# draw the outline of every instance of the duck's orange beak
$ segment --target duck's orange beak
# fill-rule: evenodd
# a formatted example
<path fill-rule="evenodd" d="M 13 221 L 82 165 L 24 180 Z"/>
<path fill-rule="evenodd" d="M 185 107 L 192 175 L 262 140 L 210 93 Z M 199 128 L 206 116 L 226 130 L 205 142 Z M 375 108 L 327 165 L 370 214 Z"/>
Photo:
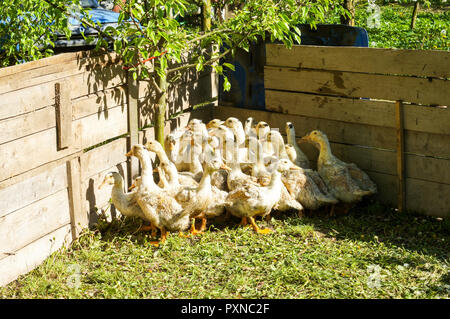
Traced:
<path fill-rule="evenodd" d="M 136 189 L 136 186 L 134 182 L 128 189 L 130 191 L 134 189 L 135 187 Z"/>
<path fill-rule="evenodd" d="M 129 157 L 133 156 L 132 151 L 133 150 L 131 150 L 124 155 L 127 157 Z"/>

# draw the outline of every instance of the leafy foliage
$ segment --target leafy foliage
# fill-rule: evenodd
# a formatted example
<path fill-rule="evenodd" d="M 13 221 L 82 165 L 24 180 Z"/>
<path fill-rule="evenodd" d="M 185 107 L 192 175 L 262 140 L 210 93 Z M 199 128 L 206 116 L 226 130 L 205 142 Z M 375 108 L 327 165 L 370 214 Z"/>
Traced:
<path fill-rule="evenodd" d="M 53 54 L 54 41 L 58 32 L 70 38 L 71 32 L 67 13 L 61 10 L 45 1 L 37 0 L 2 0 L 0 7 L 0 66 L 5 66 L 39 59 Z M 59 2 L 61 6 L 69 8 L 73 11 L 83 11 L 80 5 L 80 0 L 63 0 Z"/>

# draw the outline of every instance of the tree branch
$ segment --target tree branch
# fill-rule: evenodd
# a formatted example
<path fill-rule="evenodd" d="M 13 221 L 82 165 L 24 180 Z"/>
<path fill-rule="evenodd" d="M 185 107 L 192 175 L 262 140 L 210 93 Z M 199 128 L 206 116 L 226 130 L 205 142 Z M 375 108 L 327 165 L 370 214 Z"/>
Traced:
<path fill-rule="evenodd" d="M 203 65 L 208 65 L 212 64 L 217 61 L 229 54 L 232 50 L 236 49 L 244 40 L 248 38 L 252 31 L 249 31 L 245 36 L 244 34 L 243 38 L 230 48 L 226 50 L 221 54 L 220 55 L 205 62 Z M 191 68 L 196 67 L 197 63 L 190 63 L 192 64 L 187 64 L 182 66 L 167 70 L 167 75 L 171 73 L 180 71 Z"/>

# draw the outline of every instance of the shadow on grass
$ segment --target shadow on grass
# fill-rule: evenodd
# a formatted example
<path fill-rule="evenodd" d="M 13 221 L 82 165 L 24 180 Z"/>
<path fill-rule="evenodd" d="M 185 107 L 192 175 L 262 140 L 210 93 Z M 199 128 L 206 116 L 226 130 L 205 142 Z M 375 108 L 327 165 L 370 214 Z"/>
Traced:
<path fill-rule="evenodd" d="M 324 214 L 319 214 L 315 216 L 308 216 L 298 220 L 298 224 L 309 224 L 326 236 L 336 238 L 336 240 L 343 240 L 347 239 L 354 240 L 372 242 L 383 242 L 384 245 L 398 246 L 411 251 L 416 251 L 424 254 L 433 256 L 441 260 L 448 260 L 449 256 L 448 243 L 450 239 L 450 219 L 438 218 L 410 212 L 405 212 L 401 213 L 392 208 L 383 205 L 377 202 L 367 200 L 357 205 L 346 215 L 331 217 Z M 285 219 L 290 218 L 289 215 L 282 215 L 277 218 Z"/>

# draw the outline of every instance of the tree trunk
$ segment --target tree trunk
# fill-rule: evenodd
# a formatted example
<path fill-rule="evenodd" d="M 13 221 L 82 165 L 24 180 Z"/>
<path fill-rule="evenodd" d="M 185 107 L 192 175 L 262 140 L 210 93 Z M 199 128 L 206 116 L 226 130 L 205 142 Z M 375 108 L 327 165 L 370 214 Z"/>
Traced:
<path fill-rule="evenodd" d="M 165 115 L 167 107 L 167 95 L 168 97 L 167 88 L 167 78 L 164 72 L 164 76 L 160 76 L 158 85 L 162 92 L 160 98 L 158 99 L 158 103 L 156 107 L 155 126 L 155 138 L 164 148 L 164 143 L 165 135 L 164 137 L 165 119 Z"/>
<path fill-rule="evenodd" d="M 416 0 L 413 11 L 413 13 L 410 26 L 411 29 L 414 29 L 419 9 L 419 2 L 420 1 Z"/>
<path fill-rule="evenodd" d="M 342 15 L 340 18 L 341 24 L 352 26 L 355 26 L 355 13 L 354 2 L 356 2 L 356 0 L 344 0 L 343 2 L 343 6 L 346 10 L 350 12 L 351 16 L 350 18 L 346 15 Z"/>
<path fill-rule="evenodd" d="M 202 15 L 202 27 L 203 31 L 209 31 L 211 28 L 211 8 L 212 8 L 211 4 L 211 0 L 203 0 L 202 7 L 202 11 L 201 9 Z"/>

